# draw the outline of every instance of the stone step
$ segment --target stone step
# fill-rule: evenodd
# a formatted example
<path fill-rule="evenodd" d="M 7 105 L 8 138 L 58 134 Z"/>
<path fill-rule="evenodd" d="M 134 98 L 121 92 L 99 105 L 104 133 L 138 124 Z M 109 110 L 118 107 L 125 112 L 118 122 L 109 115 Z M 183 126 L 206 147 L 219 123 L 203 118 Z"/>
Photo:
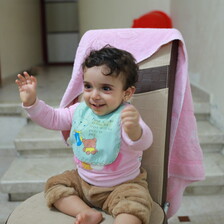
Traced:
<path fill-rule="evenodd" d="M 202 121 L 209 120 L 210 116 L 210 103 L 208 102 L 195 102 L 195 100 L 193 104 L 194 106 L 194 113 L 197 121 Z"/>
<path fill-rule="evenodd" d="M 210 121 L 197 121 L 198 133 L 200 144 L 204 152 L 220 152 L 221 150 L 224 146 L 224 132 L 220 130 L 209 122 Z"/>
<path fill-rule="evenodd" d="M 21 155 L 26 156 L 41 156 L 45 157 L 48 156 L 71 155 L 73 153 L 72 152 L 71 148 L 67 147 L 64 141 L 63 140 L 61 133 L 59 131 L 49 130 L 43 128 L 36 124 L 32 122 L 28 122 L 28 124 L 23 127 L 20 131 L 16 138 L 15 137 L 14 143 L 18 153 Z"/>
<path fill-rule="evenodd" d="M 32 195 L 37 193 L 43 191 L 46 180 L 50 177 L 66 170 L 74 169 L 75 165 L 74 166 L 72 157 L 56 158 L 20 158 L 15 159 L 8 170 L 3 176 L 0 182 L 0 187 L 2 192 L 8 194 L 11 201 L 18 201 L 26 199 Z M 219 153 L 204 153 L 204 164 L 206 175 L 206 180 L 198 182 L 192 184 L 185 190 L 185 194 L 191 195 L 212 194 L 224 193 L 224 156 Z"/>
<path fill-rule="evenodd" d="M 0 116 L 0 140 L 0 151 L 9 149 L 8 150 L 15 149 L 14 143 L 13 143 L 15 138 L 18 134 L 23 126 L 26 125 L 27 121 L 26 119 L 20 116 L 10 116 L 6 115 L 4 116 Z"/>
<path fill-rule="evenodd" d="M 224 158 L 223 154 L 219 153 L 204 153 L 204 164 L 206 176 L 205 180 L 191 184 L 190 186 L 186 188 L 185 193 L 186 194 L 200 195 L 217 194 L 223 194 L 224 192 Z"/>
<path fill-rule="evenodd" d="M 17 136 L 14 141 L 16 148 L 20 155 L 31 156 L 50 156 L 54 155 L 54 156 L 67 154 L 68 155 L 72 154 L 71 148 L 66 146 L 61 135 L 59 131 L 48 130 L 39 126 L 32 122 L 30 122 L 22 128 Z M 204 152 L 220 152 L 224 145 L 224 133 L 214 126 L 208 121 L 197 121 L 198 131 L 198 135 L 201 146 Z"/>
<path fill-rule="evenodd" d="M 43 191 L 46 180 L 50 177 L 57 174 L 64 172 L 65 170 L 69 170 L 74 169 L 75 166 L 73 162 L 73 158 L 69 156 L 70 157 L 46 158 L 16 158 L 1 179 L 0 186 L 1 192 L 8 194 L 11 201 L 20 201 L 26 199 L 32 195 L 37 193 Z"/>
<path fill-rule="evenodd" d="M 8 115 L 17 115 L 17 116 L 22 114 L 22 111 L 21 104 L 17 103 L 0 103 L 0 114 L 1 116 Z"/>
<path fill-rule="evenodd" d="M 0 224 L 6 224 L 6 221 L 15 208 L 20 205 L 21 202 L 15 201 L 17 202 L 9 202 L 8 199 L 8 195 L 6 194 L 0 193 L 0 212 L 1 210 L 0 215 Z"/>
<path fill-rule="evenodd" d="M 193 85 L 191 85 L 192 96 L 193 98 L 194 109 L 195 115 L 197 120 L 201 121 L 202 120 L 208 120 L 210 116 L 210 97 L 208 93 L 200 89 L 200 88 Z"/>

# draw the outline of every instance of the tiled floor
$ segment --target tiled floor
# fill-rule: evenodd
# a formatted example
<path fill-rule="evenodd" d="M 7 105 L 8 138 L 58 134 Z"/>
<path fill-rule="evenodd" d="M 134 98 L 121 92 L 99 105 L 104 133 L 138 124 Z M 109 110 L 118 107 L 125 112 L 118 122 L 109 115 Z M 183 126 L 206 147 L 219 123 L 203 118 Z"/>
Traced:
<path fill-rule="evenodd" d="M 205 196 L 184 196 L 181 207 L 177 214 L 169 220 L 169 224 L 187 223 L 198 224 L 224 224 L 224 194 L 219 195 Z M 58 105 L 71 76 L 72 67 L 61 67 L 39 68 L 38 83 L 38 97 L 53 105 Z M 16 127 L 8 128 L 7 119 L 14 120 L 14 124 L 23 125 L 23 121 L 18 117 L 0 117 L 0 132 L 1 142 L 4 142 L 5 148 L 4 146 L 0 147 L 0 178 L 16 155 L 16 151 L 13 148 L 13 136 L 18 131 Z M 13 81 L 3 88 L 0 88 L 0 104 L 5 103 L 10 103 L 19 104 L 20 102 L 18 95 L 18 90 Z M 20 202 L 9 202 L 6 194 L 0 193 L 0 224 L 3 224 L 5 220 L 11 212 Z M 190 221 L 181 222 L 178 217 L 188 216 Z M 8 132 L 10 132 L 11 136 L 10 138 Z M 7 144 L 10 147 L 6 147 Z"/>
<path fill-rule="evenodd" d="M 190 224 L 223 224 L 224 222 L 224 194 L 220 194 L 222 195 L 199 196 L 184 196 L 181 207 L 175 216 L 173 217 L 169 220 L 169 224 L 189 223 Z M 178 217 L 185 217 L 183 216 L 188 216 L 190 220 L 189 222 L 180 222 Z"/>

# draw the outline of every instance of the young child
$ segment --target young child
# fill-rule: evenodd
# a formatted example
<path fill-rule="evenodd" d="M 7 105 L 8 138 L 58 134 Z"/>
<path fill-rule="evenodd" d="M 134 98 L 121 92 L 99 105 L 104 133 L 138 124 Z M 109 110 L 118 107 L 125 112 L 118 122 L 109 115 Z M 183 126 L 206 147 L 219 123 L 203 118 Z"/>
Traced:
<path fill-rule="evenodd" d="M 16 82 L 19 88 L 20 96 L 23 106 L 27 111 L 32 120 L 45 128 L 64 131 L 65 130 L 70 130 L 70 136 L 69 140 L 74 152 L 74 158 L 77 168 L 76 170 L 66 171 L 62 174 L 52 177 L 47 181 L 45 189 L 45 196 L 49 207 L 54 206 L 63 213 L 76 217 L 75 224 L 97 224 L 101 222 L 103 218 L 101 212 L 92 208 L 100 208 L 115 217 L 114 224 L 140 224 L 138 223 L 148 224 L 152 206 L 152 200 L 148 190 L 146 171 L 141 166 L 141 159 L 143 151 L 149 148 L 152 143 L 152 134 L 150 129 L 142 120 L 136 108 L 126 102 L 134 95 L 138 68 L 132 55 L 125 51 L 107 46 L 99 50 L 92 51 L 82 64 L 83 72 L 83 84 L 84 88 L 83 95 L 84 102 L 74 104 L 68 108 L 53 109 L 42 101 L 37 98 L 36 89 L 37 81 L 35 77 L 31 76 L 25 71 L 23 75 L 19 74 Z"/>

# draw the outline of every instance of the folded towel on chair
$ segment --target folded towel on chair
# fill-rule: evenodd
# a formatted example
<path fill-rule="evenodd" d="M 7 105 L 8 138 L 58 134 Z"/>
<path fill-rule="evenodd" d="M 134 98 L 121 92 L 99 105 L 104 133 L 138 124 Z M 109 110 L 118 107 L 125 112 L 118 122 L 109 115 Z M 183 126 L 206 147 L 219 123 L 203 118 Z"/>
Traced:
<path fill-rule="evenodd" d="M 82 88 L 83 78 L 81 65 L 84 59 L 92 49 L 99 49 L 108 44 L 114 47 L 126 50 L 133 54 L 137 61 L 139 62 L 151 56 L 162 46 L 174 40 L 179 40 L 178 58 L 176 76 L 172 116 L 169 161 L 168 176 L 167 200 L 171 205 L 168 213 L 168 217 L 173 216 L 180 206 L 181 201 L 184 190 L 191 182 L 204 180 L 203 155 L 199 143 L 197 132 L 197 127 L 193 109 L 192 99 L 188 74 L 188 64 L 187 53 L 184 41 L 179 31 L 175 29 L 109 29 L 107 30 L 93 30 L 85 33 L 81 40 L 77 50 L 71 79 L 60 104 L 61 107 L 66 107 L 74 103 L 83 90 Z M 63 135 L 66 141 L 68 136 L 68 132 L 63 132 Z"/>

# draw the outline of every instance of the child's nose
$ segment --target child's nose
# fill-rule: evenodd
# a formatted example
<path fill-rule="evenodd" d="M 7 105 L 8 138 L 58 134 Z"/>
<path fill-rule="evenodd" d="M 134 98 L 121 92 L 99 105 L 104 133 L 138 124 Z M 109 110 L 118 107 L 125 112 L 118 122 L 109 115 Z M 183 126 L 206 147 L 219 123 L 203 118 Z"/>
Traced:
<path fill-rule="evenodd" d="M 95 99 L 99 99 L 100 98 L 100 94 L 98 90 L 96 89 L 94 89 L 92 93 L 92 98 Z"/>

